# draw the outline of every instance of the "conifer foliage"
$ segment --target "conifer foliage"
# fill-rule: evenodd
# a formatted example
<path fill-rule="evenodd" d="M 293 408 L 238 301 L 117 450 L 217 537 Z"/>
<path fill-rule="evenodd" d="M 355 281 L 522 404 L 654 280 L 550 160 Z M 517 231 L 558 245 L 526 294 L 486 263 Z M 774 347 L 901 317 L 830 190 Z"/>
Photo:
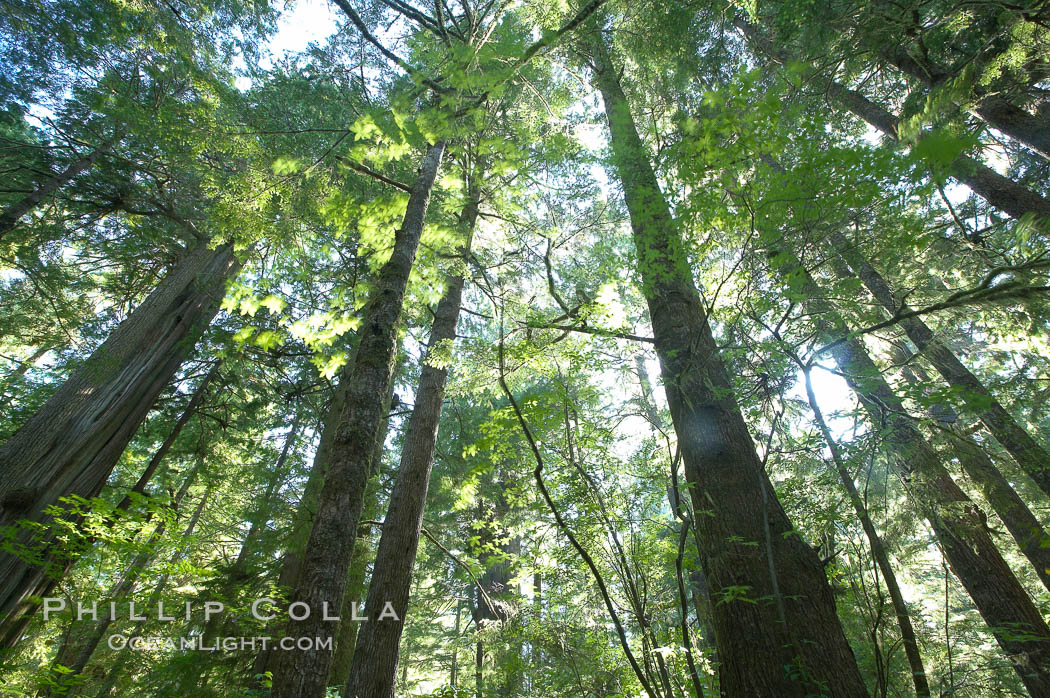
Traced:
<path fill-rule="evenodd" d="M 536 0 L 183 0 L 163 1 L 14 0 L 0 5 L 0 465 L 0 696 L 307 698 L 642 696 L 647 698 L 1050 695 L 1050 7 L 1045 2 Z"/>

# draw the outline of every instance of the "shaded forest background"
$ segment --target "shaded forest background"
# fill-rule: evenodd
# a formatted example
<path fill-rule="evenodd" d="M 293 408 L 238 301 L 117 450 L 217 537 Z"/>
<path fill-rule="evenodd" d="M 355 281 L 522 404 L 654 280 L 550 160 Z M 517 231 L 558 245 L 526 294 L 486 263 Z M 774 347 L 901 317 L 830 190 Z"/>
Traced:
<path fill-rule="evenodd" d="M 784 2 L 609 0 L 341 0 L 297 6 L 249 0 L 5 0 L 0 6 L 0 689 L 10 696 L 768 696 L 1050 696 L 1050 237 L 1050 2 L 789 0 Z M 324 639 L 319 647 L 188 650 L 177 641 L 267 636 Z M 325 39 L 283 51 L 275 37 L 292 23 L 333 27 Z M 112 638 L 176 641 L 139 650 Z M 45 598 L 64 602 L 44 619 Z M 324 621 L 323 603 L 345 620 Z"/>

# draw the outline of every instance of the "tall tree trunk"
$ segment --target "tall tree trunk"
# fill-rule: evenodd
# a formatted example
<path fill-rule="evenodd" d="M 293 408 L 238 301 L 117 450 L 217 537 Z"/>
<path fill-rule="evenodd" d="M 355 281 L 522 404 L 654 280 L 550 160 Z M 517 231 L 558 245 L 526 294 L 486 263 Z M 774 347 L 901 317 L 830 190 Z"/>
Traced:
<path fill-rule="evenodd" d="M 0 240 L 15 227 L 22 218 L 33 210 L 47 198 L 69 183 L 75 177 L 88 169 L 113 146 L 114 141 L 110 140 L 67 166 L 65 170 L 50 177 L 38 185 L 35 189 L 20 200 L 16 202 L 0 213 Z"/>
<path fill-rule="evenodd" d="M 918 430 L 859 339 L 850 338 L 831 348 L 832 356 L 853 389 L 857 392 L 875 427 L 880 427 L 893 463 L 913 504 L 927 519 L 947 559 L 1023 682 L 1033 696 L 1050 696 L 1050 628 L 1003 558 L 991 537 L 984 514 L 955 483 L 935 452 Z M 815 281 L 796 261 L 792 263 L 804 276 L 806 305 L 815 318 L 820 332 L 829 338 L 846 334 L 847 330 Z"/>
<path fill-rule="evenodd" d="M 340 616 L 348 620 L 339 622 L 328 682 L 329 686 L 342 686 L 344 691 L 349 679 L 354 651 L 356 646 L 360 622 L 350 620 L 355 602 L 359 606 L 367 590 L 366 580 L 368 562 L 374 559 L 371 531 L 371 524 L 363 522 L 359 525 Z M 362 521 L 375 519 L 379 514 L 379 478 L 385 446 L 385 438 L 389 428 L 389 416 L 394 394 L 394 380 L 384 402 L 386 416 L 380 429 L 380 436 L 377 440 L 361 515 Z"/>
<path fill-rule="evenodd" d="M 899 323 L 922 355 L 926 357 L 951 387 L 976 396 L 983 404 L 975 412 L 999 443 L 1046 494 L 1050 495 L 1050 453 L 1036 441 L 995 398 L 985 386 L 955 355 L 952 351 L 936 338 L 934 333 L 919 316 L 902 319 Z M 831 239 L 834 246 L 875 298 L 892 314 L 909 312 L 910 308 L 900 302 L 886 281 L 861 253 L 840 234 L 834 234 Z"/>
<path fill-rule="evenodd" d="M 448 370 L 444 362 L 433 364 L 435 353 L 455 340 L 464 283 L 464 272 L 460 271 L 446 278 L 446 291 L 437 306 L 415 397 L 414 407 L 405 432 L 400 466 L 385 518 L 365 606 L 366 612 L 373 615 L 388 601 L 398 617 L 367 622 L 360 629 L 347 686 L 347 695 L 357 698 L 390 698 L 397 674 L 400 641 L 407 615 L 412 576 L 435 451 Z M 479 172 L 469 184 L 468 202 L 461 216 L 460 228 L 465 237 L 460 255 L 466 262 L 480 203 Z"/>
<path fill-rule="evenodd" d="M 929 685 L 908 609 L 885 547 L 871 519 L 864 501 L 840 453 L 838 446 L 827 425 L 814 393 L 808 367 L 805 371 L 805 385 L 808 399 L 815 421 L 830 452 L 839 478 L 847 492 L 851 504 L 869 542 L 870 549 L 888 590 L 901 634 L 901 639 L 910 666 L 917 697 L 931 696 Z"/>
<path fill-rule="evenodd" d="M 1031 213 L 1037 219 L 1050 219 L 1050 201 L 1034 191 L 1010 179 L 999 174 L 989 167 L 966 155 L 960 155 L 947 166 L 946 170 L 949 175 L 964 184 L 990 204 L 1017 220 Z M 850 89 L 835 81 L 821 77 L 816 69 L 811 67 L 808 71 L 810 77 L 816 79 L 826 93 L 846 109 L 871 125 L 892 140 L 899 141 L 898 118 L 860 93 Z M 757 27 L 739 18 L 732 22 L 745 36 L 759 54 L 763 54 L 782 64 L 790 59 L 787 55 L 773 46 Z"/>
<path fill-rule="evenodd" d="M 0 488 L 0 524 L 8 525 L 20 520 L 45 523 L 50 519 L 43 511 L 64 496 L 76 495 L 89 498 L 98 494 L 123 451 L 162 390 L 171 380 L 218 310 L 226 282 L 240 267 L 230 243 L 213 250 L 202 244 L 191 252 L 58 390 L 0 449 L 0 472 L 4 484 Z M 10 553 L 0 553 L 0 610 L 5 628 L 15 625 L 34 607 L 28 598 L 46 589 L 54 574 L 63 571 L 66 561 L 52 559 L 54 550 L 48 535 L 33 537 L 25 533 L 17 542 L 43 552 L 48 561 L 42 566 L 33 565 Z"/>
<path fill-rule="evenodd" d="M 690 485 L 701 547 L 701 562 L 716 601 L 713 611 L 723 690 L 731 696 L 765 695 L 804 696 L 819 690 L 842 696 L 866 696 L 866 688 L 836 614 L 835 602 L 818 555 L 795 533 L 762 466 L 735 398 L 692 276 L 686 247 L 674 223 L 640 138 L 603 39 L 595 41 L 595 82 L 602 95 L 609 126 L 613 156 L 631 219 L 644 294 L 648 304 L 664 385 Z M 747 599 L 734 598 L 742 591 Z"/>
<path fill-rule="evenodd" d="M 289 620 L 287 636 L 333 640 L 332 622 L 323 620 L 325 605 L 332 616 L 341 608 L 371 461 L 383 416 L 382 403 L 375 398 L 388 392 L 392 375 L 403 301 L 422 231 L 428 203 L 446 144 L 441 141 L 429 148 L 411 193 L 401 229 L 397 233 L 391 257 L 383 266 L 361 326 L 361 339 L 335 436 L 329 454 L 329 463 L 294 598 L 311 609 L 310 616 L 300 621 Z M 279 653 L 271 694 L 276 698 L 319 698 L 324 696 L 333 650 L 315 648 L 311 650 L 290 650 Z"/>
<path fill-rule="evenodd" d="M 972 481 L 976 484 L 1030 562 L 1045 587 L 1050 591 L 1050 537 L 1020 496 L 980 445 L 949 427 L 945 427 L 948 446 Z M 947 347 L 934 338 L 933 332 L 919 318 L 907 318 L 900 322 L 921 353 L 937 368 L 944 367 L 940 372 L 950 385 L 984 396 L 992 406 L 981 413 L 983 423 L 989 427 L 989 421 L 1008 428 L 1005 435 L 1009 443 L 1018 443 L 1011 438 L 1019 431 L 1036 449 L 1045 452 L 991 396 L 977 378 L 969 372 Z M 910 308 L 897 302 L 885 281 L 858 251 L 849 247 L 841 234 L 832 237 L 833 243 L 844 255 L 846 267 L 842 260 L 832 260 L 837 275 L 846 278 L 856 272 L 875 297 L 891 312 L 907 312 Z M 939 405 L 931 416 L 938 421 L 956 422 L 957 418 L 951 406 Z M 929 380 L 920 367 L 911 367 L 904 372 L 908 382 L 928 384 Z M 903 365 L 910 358 L 902 350 L 893 358 Z M 1020 456 L 1025 457 L 1029 466 L 1035 467 L 1030 451 L 1020 450 Z M 1050 480 L 1050 471 L 1044 468 L 1033 472 L 1043 474 L 1042 480 Z M 1022 464 L 1022 458 L 1014 458 L 1030 476 L 1032 472 Z M 962 377 L 961 383 L 948 376 Z M 1043 484 L 1039 478 L 1033 477 L 1037 484 Z M 1050 465 L 1050 453 L 1044 461 Z M 918 326 L 912 325 L 911 320 L 918 320 Z"/>
<path fill-rule="evenodd" d="M 988 454 L 971 436 L 961 432 L 953 426 L 959 418 L 949 405 L 936 404 L 930 408 L 930 417 L 939 424 L 939 431 L 951 452 L 959 461 L 965 473 L 977 486 L 1012 536 L 1023 554 L 1027 557 L 1044 586 L 1050 591 L 1050 536 Z M 893 362 L 905 367 L 902 372 L 909 384 L 919 387 L 931 386 L 931 380 L 924 370 L 910 361 L 909 354 L 894 345 L 893 350 Z"/>

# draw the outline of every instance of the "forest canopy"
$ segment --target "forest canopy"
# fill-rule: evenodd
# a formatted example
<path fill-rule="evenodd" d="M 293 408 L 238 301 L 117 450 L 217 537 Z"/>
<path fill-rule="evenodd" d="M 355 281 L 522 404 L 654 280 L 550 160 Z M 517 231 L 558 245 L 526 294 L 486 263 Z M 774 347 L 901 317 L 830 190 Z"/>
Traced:
<path fill-rule="evenodd" d="M 1050 3 L 940 0 L 631 1 L 599 0 L 11 0 L 0 4 L 0 580 L 0 696 L 535 697 L 1050 696 Z"/>

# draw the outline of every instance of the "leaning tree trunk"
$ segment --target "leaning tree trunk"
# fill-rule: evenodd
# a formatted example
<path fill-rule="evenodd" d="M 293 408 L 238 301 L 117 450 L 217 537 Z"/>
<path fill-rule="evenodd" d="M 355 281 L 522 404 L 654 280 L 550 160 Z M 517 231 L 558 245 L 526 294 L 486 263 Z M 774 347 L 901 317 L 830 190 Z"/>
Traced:
<path fill-rule="evenodd" d="M 808 368 L 805 373 L 805 385 L 808 399 L 815 421 L 830 452 L 839 478 L 847 492 L 851 504 L 868 540 L 872 555 L 880 571 L 889 594 L 901 634 L 901 639 L 911 670 L 917 697 L 929 697 L 931 694 L 916 636 L 909 612 L 885 546 L 874 525 L 864 501 L 841 455 L 838 445 L 828 427 L 814 393 Z"/>
<path fill-rule="evenodd" d="M 162 390 L 167 386 L 218 310 L 226 282 L 240 267 L 230 243 L 213 250 L 203 243 L 186 257 L 60 388 L 0 449 L 0 471 L 3 483 L 0 490 L 0 524 L 9 525 L 21 520 L 46 524 L 51 518 L 44 510 L 59 503 L 59 497 L 76 496 L 89 498 L 97 496 L 123 451 Z M 45 564 L 32 564 L 12 553 L 0 553 L 0 605 L 6 637 L 18 636 L 5 630 L 16 625 L 35 607 L 29 597 L 46 589 L 55 573 L 61 573 L 73 551 L 56 552 L 50 535 L 23 533 L 16 540 Z"/>
<path fill-rule="evenodd" d="M 1024 501 L 981 446 L 970 437 L 947 426 L 943 429 L 948 446 L 959 461 L 965 473 L 978 487 L 996 514 L 1002 521 L 1046 588 L 1050 591 L 1050 537 Z M 836 234 L 832 241 L 849 263 L 853 270 L 858 271 L 865 284 L 877 299 L 885 305 L 887 300 L 896 301 L 887 284 L 856 250 L 847 250 L 845 240 Z M 936 366 L 940 363 L 963 370 L 974 382 L 958 384 L 948 380 L 950 385 L 967 389 L 973 384 L 981 391 L 984 387 L 943 344 L 933 338 L 933 334 L 920 319 L 916 336 L 927 339 L 928 343 L 925 347 L 913 338 L 921 352 Z M 992 405 L 982 415 L 1005 416 L 1037 449 L 1041 449 L 1021 427 L 1012 422 L 1012 417 L 985 391 L 986 398 Z M 935 421 L 955 423 L 957 416 L 951 406 L 939 405 L 930 413 Z M 903 372 L 910 383 L 927 385 L 930 381 L 921 367 L 910 367 Z M 853 273 L 843 260 L 833 260 L 833 268 L 840 278 L 849 278 Z M 911 358 L 901 349 L 893 359 L 903 365 Z M 907 305 L 885 306 L 892 312 L 908 312 Z M 908 331 L 910 320 L 919 318 L 908 318 L 900 322 Z"/>
<path fill-rule="evenodd" d="M 52 666 L 52 684 L 41 692 L 42 696 L 65 695 L 71 687 L 80 682 L 79 678 L 115 619 L 103 611 L 103 616 L 90 624 L 82 635 L 66 643 L 58 652 Z M 154 561 L 158 551 L 152 546 L 159 545 L 166 528 L 167 521 L 162 519 L 151 535 L 144 549 L 136 555 L 107 595 L 110 600 L 118 602 L 134 593 L 142 575 Z M 183 500 L 199 474 L 200 468 L 199 463 L 185 478 L 171 505 L 172 510 L 177 513 Z M 199 515 L 194 515 L 183 537 L 187 538 L 191 535 Z"/>
<path fill-rule="evenodd" d="M 391 257 L 380 270 L 374 297 L 370 301 L 361 324 L 361 338 L 329 457 L 329 464 L 292 602 L 303 602 L 312 610 L 309 616 L 300 621 L 289 620 L 286 635 L 333 641 L 333 622 L 323 620 L 325 605 L 332 616 L 341 608 L 371 461 L 383 416 L 382 401 L 376 398 L 389 392 L 404 297 L 421 236 L 427 207 L 446 144 L 441 140 L 429 148 L 411 193 L 401 229 L 397 232 Z M 276 698 L 319 698 L 325 693 L 332 655 L 332 647 L 288 650 L 278 655 L 271 694 Z"/>
<path fill-rule="evenodd" d="M 127 635 L 129 641 L 107 668 L 105 678 L 102 682 L 99 689 L 94 695 L 98 698 L 109 696 L 122 678 L 132 650 L 134 638 L 142 637 L 146 625 L 151 619 L 147 617 L 137 621 L 132 632 Z M 180 544 L 173 553 L 168 564 L 169 568 L 173 568 L 187 553 L 187 544 L 199 522 L 212 493 L 210 485 L 204 492 L 187 525 Z M 170 580 L 171 572 L 165 572 L 159 579 L 146 603 L 145 608 L 156 608 Z"/>
<path fill-rule="evenodd" d="M 1002 175 L 975 159 L 965 155 L 961 155 L 947 165 L 946 171 L 949 175 L 964 184 L 990 204 L 1016 219 L 1020 219 L 1029 214 L 1040 220 L 1050 219 L 1050 201 L 1038 193 Z M 811 67 L 807 71 L 808 77 L 819 81 L 822 93 L 826 93 L 847 110 L 868 123 L 893 141 L 898 141 L 900 137 L 898 131 L 899 119 L 889 112 L 863 95 L 833 80 L 823 78 L 815 68 Z M 733 23 L 755 48 L 755 52 L 764 54 L 774 61 L 785 63 L 790 59 L 784 52 L 777 49 L 755 26 L 737 18 Z"/>
<path fill-rule="evenodd" d="M 955 355 L 952 351 L 936 338 L 934 333 L 919 316 L 901 319 L 900 324 L 922 355 L 926 357 L 952 388 L 977 397 L 983 404 L 977 412 L 980 419 L 1000 444 L 1045 493 L 1050 495 L 1050 453 L 1036 441 L 995 398 L 985 386 Z M 900 302 L 886 281 L 862 254 L 839 233 L 831 237 L 834 246 L 872 294 L 891 314 L 906 313 L 911 309 Z"/>
<path fill-rule="evenodd" d="M 31 212 L 45 200 L 65 186 L 77 176 L 88 169 L 113 146 L 114 141 L 110 140 L 72 163 L 60 173 L 56 173 L 39 184 L 35 189 L 0 213 L 0 240 L 12 230 L 24 216 Z"/>
<path fill-rule="evenodd" d="M 122 500 L 117 505 L 116 509 L 127 510 L 131 507 L 133 494 L 144 496 L 146 488 L 152 480 L 168 452 L 178 438 L 185 426 L 196 413 L 205 397 L 208 386 L 217 374 L 222 362 L 221 358 L 212 367 L 198 385 L 192 397 L 183 410 L 172 429 L 153 456 L 144 471 Z"/>
<path fill-rule="evenodd" d="M 609 127 L 614 163 L 622 183 L 637 250 L 643 292 L 648 305 L 667 398 L 684 461 L 694 505 L 702 565 L 710 585 L 722 687 L 728 695 L 805 696 L 819 690 L 842 696 L 868 695 L 856 661 L 836 615 L 835 601 L 819 558 L 794 529 L 779 502 L 754 447 L 693 280 L 685 246 L 660 189 L 603 40 L 595 41 L 595 83 L 602 95 Z"/>
<path fill-rule="evenodd" d="M 1050 133 L 1039 117 L 1012 103 L 999 92 L 979 83 L 975 83 L 972 92 L 974 102 L 968 105 L 962 100 L 955 99 L 957 105 L 966 108 L 984 122 L 1045 157 L 1050 158 Z M 878 55 L 902 72 L 930 89 L 942 88 L 957 76 L 918 49 L 910 52 L 903 44 L 876 40 L 873 46 Z M 910 19 L 900 15 L 906 11 L 900 4 L 887 0 L 881 0 L 873 5 L 894 15 L 893 21 L 903 24 L 910 23 Z M 995 27 L 1001 32 L 1008 32 L 1017 20 L 1017 13 L 1010 13 L 1006 24 Z M 974 56 L 975 60 L 968 68 L 974 70 L 987 63 Z"/>
<path fill-rule="evenodd" d="M 950 423 L 941 425 L 940 433 L 944 434 L 944 440 L 951 452 L 959 461 L 965 473 L 978 488 L 1014 539 L 1023 555 L 1028 559 L 1044 587 L 1050 591 L 1050 537 L 1042 525 L 981 445 L 970 436 L 960 432 L 951 426 L 959 418 L 949 406 L 941 405 L 930 413 L 933 419 Z M 913 385 L 930 386 L 930 380 L 923 371 L 913 366 L 903 372 L 907 381 Z M 894 361 L 902 364 L 910 358 L 902 350 L 899 362 L 895 355 Z"/>
<path fill-rule="evenodd" d="M 956 484 L 934 450 L 917 429 L 901 401 L 892 390 L 858 338 L 850 337 L 833 345 L 830 352 L 847 380 L 860 397 L 875 427 L 886 426 L 881 431 L 910 501 L 927 519 L 944 554 L 1024 684 L 1033 696 L 1050 696 L 1050 631 L 1042 615 L 1006 563 L 991 537 L 984 514 Z M 824 300 L 826 296 L 806 270 L 794 259 L 791 263 L 803 274 L 807 307 L 817 320 L 818 331 L 827 338 L 846 335 L 848 330 L 837 318 L 837 310 Z"/>
<path fill-rule="evenodd" d="M 446 362 L 432 364 L 435 354 L 455 340 L 464 283 L 464 269 L 447 277 L 445 292 L 437 306 L 412 412 L 405 432 L 400 466 L 385 518 L 365 605 L 366 613 L 373 614 L 388 601 L 398 617 L 366 622 L 360 628 L 346 691 L 348 696 L 356 698 L 390 698 L 396 681 L 400 642 L 408 609 L 409 595 L 435 450 L 448 370 Z M 460 220 L 466 239 L 460 252 L 465 263 L 478 213 L 480 193 L 479 182 L 471 183 L 467 205 Z"/>

